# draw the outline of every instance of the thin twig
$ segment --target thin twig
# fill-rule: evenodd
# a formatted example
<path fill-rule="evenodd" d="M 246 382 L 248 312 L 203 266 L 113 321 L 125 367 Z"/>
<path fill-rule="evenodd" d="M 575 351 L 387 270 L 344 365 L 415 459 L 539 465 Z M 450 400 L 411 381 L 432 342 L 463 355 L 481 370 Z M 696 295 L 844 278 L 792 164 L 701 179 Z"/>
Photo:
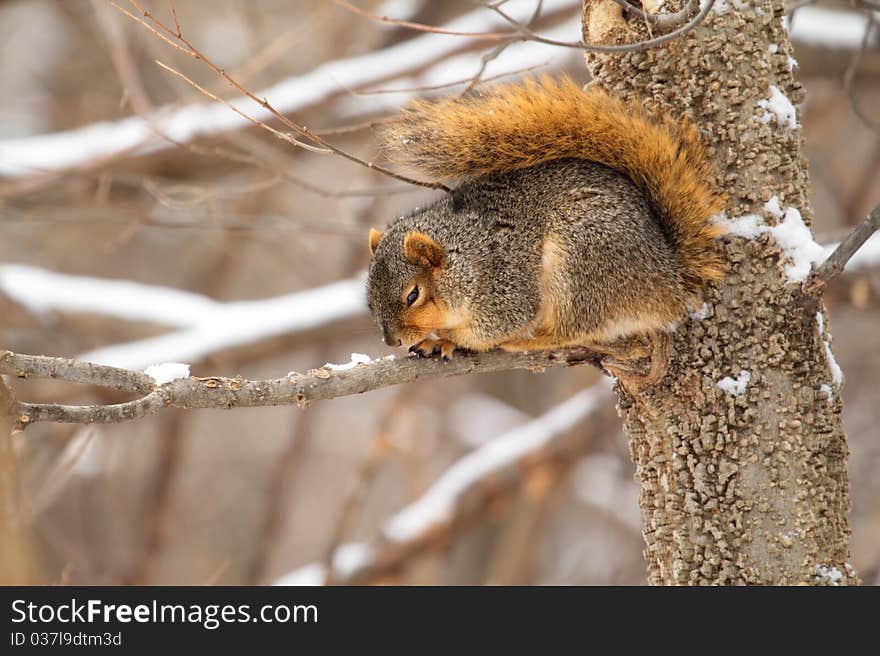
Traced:
<path fill-rule="evenodd" d="M 148 495 L 148 508 L 145 513 L 145 530 L 142 541 L 143 549 L 129 577 L 129 583 L 133 585 L 147 585 L 154 581 L 153 576 L 157 563 L 161 558 L 163 550 L 168 541 L 168 537 L 173 496 L 175 482 L 183 469 L 183 458 L 185 438 L 188 434 L 184 429 L 188 418 L 187 413 L 178 412 L 166 415 L 164 424 L 159 432 L 160 448 L 159 460 L 154 474 L 150 491 Z"/>
<path fill-rule="evenodd" d="M 288 133 L 282 132 L 255 118 L 244 112 L 225 100 L 200 85 L 184 74 L 158 60 L 154 60 L 156 64 L 165 70 L 182 79 L 206 96 L 214 101 L 224 105 L 228 108 L 256 126 L 261 128 L 269 132 L 280 139 L 309 151 L 320 154 L 328 154 L 334 152 L 327 148 L 323 148 L 304 143 L 293 137 Z"/>
<path fill-rule="evenodd" d="M 644 20 L 650 26 L 656 27 L 661 30 L 668 30 L 677 28 L 685 24 L 694 14 L 699 4 L 699 0 L 690 0 L 680 11 L 670 14 L 657 14 L 644 11 L 627 0 L 614 0 L 624 11 L 633 13 Z"/>
<path fill-rule="evenodd" d="M 667 34 L 650 39 L 629 44 L 615 45 L 602 45 L 588 44 L 582 40 L 576 41 L 564 41 L 552 39 L 539 35 L 527 25 L 515 19 L 503 10 L 500 3 L 483 2 L 483 6 L 497 14 L 515 30 L 508 33 L 487 32 L 481 33 L 451 31 L 420 23 L 398 20 L 376 15 L 357 8 L 342 0 L 336 0 L 337 4 L 377 22 L 390 23 L 421 32 L 432 32 L 493 41 L 530 41 L 550 45 L 606 54 L 643 51 L 666 43 L 690 31 L 699 25 L 715 4 L 715 0 L 710 0 L 693 19 Z M 680 13 L 670 15 L 669 27 L 681 20 Z M 690 0 L 687 6 L 682 11 L 691 11 L 699 0 Z"/>
<path fill-rule="evenodd" d="M 858 103 L 855 93 L 855 79 L 861 66 L 861 62 L 868 45 L 873 30 L 876 24 L 876 20 L 874 16 L 873 12 L 868 12 L 865 28 L 860 45 L 853 58 L 844 75 L 844 85 L 852 110 L 864 125 L 880 135 L 880 125 L 866 115 Z"/>
<path fill-rule="evenodd" d="M 513 18 L 496 5 L 490 4 L 484 5 L 492 10 L 514 27 L 521 36 L 521 40 L 530 41 L 563 47 L 580 49 L 584 51 L 610 54 L 628 52 L 639 52 L 659 46 L 671 41 L 691 31 L 699 25 L 713 8 L 716 0 L 708 0 L 704 7 L 691 21 L 667 34 L 643 41 L 619 45 L 600 45 L 588 44 L 583 41 L 567 42 L 547 38 L 539 35 Z"/>
<path fill-rule="evenodd" d="M 280 112 L 265 98 L 259 98 L 238 82 L 195 47 L 177 29 L 173 30 L 146 10 L 135 0 L 128 1 L 142 13 L 142 19 L 114 2 L 110 3 L 129 17 L 145 27 L 177 50 L 203 63 L 231 86 L 260 106 L 293 132 L 310 141 L 313 145 L 310 150 L 315 147 L 329 151 L 339 156 L 393 178 L 415 185 L 450 192 L 450 188 L 443 184 L 413 179 L 356 156 L 328 142 L 307 128 L 294 122 Z M 257 119 L 248 115 L 172 68 L 158 62 L 162 67 L 185 80 L 208 97 L 227 106 L 247 120 L 281 138 L 303 148 L 301 141 L 267 126 Z"/>
<path fill-rule="evenodd" d="M 415 31 L 473 38 L 484 40 L 503 40 L 511 37 L 511 33 L 507 32 L 503 33 L 473 32 L 449 30 L 425 24 L 378 15 L 357 7 L 344 0 L 333 0 L 336 4 L 350 12 L 377 22 L 403 27 Z"/>
<path fill-rule="evenodd" d="M 332 571 L 323 566 L 322 584 L 363 585 L 386 581 L 403 570 L 419 556 L 447 548 L 453 539 L 482 518 L 495 502 L 517 492 L 536 471 L 543 470 L 561 475 L 592 447 L 599 412 L 611 406 L 603 402 L 610 387 L 600 386 L 580 393 L 562 405 L 577 404 L 579 418 L 559 424 L 551 418 L 562 406 L 489 442 L 483 449 L 494 454 L 499 444 L 524 431 L 543 434 L 543 439 L 535 441 L 531 447 L 491 467 L 474 466 L 475 461 L 481 460 L 480 449 L 465 456 L 432 485 L 424 495 L 388 520 L 373 539 L 355 546 L 360 555 L 359 561 L 342 568 L 334 561 Z M 413 526 L 410 521 L 415 513 L 421 518 L 417 526 Z M 293 572 L 289 583 L 296 585 L 298 572 Z M 285 585 L 287 577 L 282 577 L 277 583 Z M 574 429 L 587 423 L 591 428 Z"/>
<path fill-rule="evenodd" d="M 876 230 L 880 229 L 880 205 L 877 205 L 869 214 L 862 223 L 850 233 L 820 267 L 816 271 L 813 277 L 813 288 L 820 290 L 843 271 L 846 264 L 856 252 L 871 236 Z"/>
<path fill-rule="evenodd" d="M 395 422 L 399 417 L 404 404 L 410 401 L 408 394 L 401 392 L 396 396 L 380 421 L 378 429 L 371 443 L 367 454 L 361 463 L 357 473 L 344 498 L 341 510 L 335 522 L 321 560 L 328 572 L 327 585 L 332 585 L 336 582 L 333 577 L 333 564 L 338 551 L 350 531 L 358 510 L 361 508 L 369 490 L 380 470 L 381 465 L 385 462 L 391 449 L 389 435 Z"/>
<path fill-rule="evenodd" d="M 138 70 L 119 21 L 119 17 L 101 0 L 91 0 L 98 21 L 105 33 L 109 48 L 111 61 L 114 67 L 125 94 L 124 98 L 129 100 L 136 113 L 143 115 L 152 115 L 155 111 L 155 107 L 151 100 Z"/>

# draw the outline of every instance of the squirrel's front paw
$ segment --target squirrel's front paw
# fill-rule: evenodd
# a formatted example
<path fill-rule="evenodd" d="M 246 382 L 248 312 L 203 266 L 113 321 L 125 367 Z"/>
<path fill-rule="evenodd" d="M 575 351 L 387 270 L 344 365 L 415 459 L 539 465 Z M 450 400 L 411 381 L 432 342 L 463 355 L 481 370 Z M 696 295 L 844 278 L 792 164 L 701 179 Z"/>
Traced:
<path fill-rule="evenodd" d="M 439 353 L 445 362 L 450 361 L 457 345 L 447 340 L 441 339 L 432 339 L 428 338 L 410 347 L 409 351 L 420 357 L 430 357 Z"/>

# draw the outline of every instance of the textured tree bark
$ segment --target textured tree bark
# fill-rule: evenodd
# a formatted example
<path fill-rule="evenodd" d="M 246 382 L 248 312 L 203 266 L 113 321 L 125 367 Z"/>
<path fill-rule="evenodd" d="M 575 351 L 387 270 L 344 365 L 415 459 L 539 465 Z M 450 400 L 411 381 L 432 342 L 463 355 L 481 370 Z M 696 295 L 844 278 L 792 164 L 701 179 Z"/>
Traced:
<path fill-rule="evenodd" d="M 843 584 L 859 582 L 848 559 L 850 494 L 847 470 L 848 446 L 841 422 L 838 370 L 828 348 L 827 320 L 823 306 L 806 300 L 800 283 L 791 281 L 784 267 L 791 262 L 772 232 L 760 227 L 756 238 L 728 235 L 722 245 L 732 269 L 727 279 L 707 290 L 705 307 L 676 330 L 668 376 L 658 385 L 633 395 L 618 386 L 619 403 L 642 490 L 640 500 L 650 584 Z M 716 153 L 720 174 L 719 185 L 728 195 L 727 218 L 755 214 L 769 227 L 782 223 L 786 208 L 796 208 L 810 225 L 809 184 L 800 131 L 784 113 L 785 104 L 759 105 L 779 92 L 797 105 L 804 93 L 791 72 L 792 53 L 781 0 L 719 3 L 696 30 L 664 47 L 618 55 L 585 55 L 595 82 L 624 99 L 642 103 L 659 116 L 693 118 Z M 642 20 L 624 16 L 614 0 L 584 0 L 583 31 L 587 43 L 629 43 L 648 36 Z M 725 391 L 717 383 L 726 377 L 740 380 Z"/>

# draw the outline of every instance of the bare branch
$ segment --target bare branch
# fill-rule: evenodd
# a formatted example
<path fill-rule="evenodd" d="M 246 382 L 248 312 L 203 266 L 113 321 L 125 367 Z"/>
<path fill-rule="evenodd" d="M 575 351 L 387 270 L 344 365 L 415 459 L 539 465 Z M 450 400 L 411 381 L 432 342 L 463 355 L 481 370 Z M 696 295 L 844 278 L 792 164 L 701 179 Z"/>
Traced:
<path fill-rule="evenodd" d="M 849 234 L 815 272 L 813 287 L 819 291 L 829 282 L 843 271 L 847 263 L 861 246 L 870 238 L 872 234 L 880 228 L 880 205 L 877 205 L 869 214 L 862 223 Z"/>
<path fill-rule="evenodd" d="M 389 23 L 417 31 L 448 34 L 501 42 L 530 41 L 550 45 L 578 49 L 589 52 L 610 53 L 632 52 L 646 50 L 666 43 L 690 31 L 700 24 L 715 4 L 715 0 L 709 0 L 703 8 L 692 20 L 685 22 L 686 18 L 692 14 L 699 0 L 690 0 L 685 8 L 675 14 L 656 16 L 657 24 L 663 23 L 668 28 L 680 26 L 667 34 L 635 43 L 619 45 L 602 45 L 588 44 L 583 41 L 563 41 L 544 37 L 503 10 L 499 2 L 484 2 L 483 6 L 495 13 L 512 27 L 513 31 L 508 33 L 486 32 L 479 33 L 445 30 L 421 23 L 398 20 L 372 14 L 353 6 L 343 0 L 336 0 L 337 4 L 353 12 L 378 22 Z M 614 0 L 628 9 L 635 9 L 623 0 Z M 651 14 L 639 13 L 647 18 Z"/>
<path fill-rule="evenodd" d="M 350 12 L 380 23 L 390 24 L 416 31 L 438 34 L 458 36 L 497 41 L 510 39 L 513 35 L 509 32 L 501 33 L 459 31 L 436 27 L 421 23 L 381 16 L 357 7 L 344 0 L 333 0 L 336 4 Z"/>
<path fill-rule="evenodd" d="M 533 475 L 555 470 L 562 472 L 579 460 L 592 444 L 593 431 L 573 429 L 608 405 L 602 402 L 609 397 L 607 385 L 598 384 L 583 391 L 534 420 L 492 440 L 484 446 L 466 455 L 446 471 L 421 497 L 388 520 L 378 535 L 367 543 L 341 545 L 330 567 L 310 564 L 279 579 L 277 585 L 302 585 L 307 577 L 309 583 L 355 585 L 380 582 L 397 573 L 418 556 L 445 548 L 454 537 L 478 520 L 493 501 L 518 490 Z"/>
<path fill-rule="evenodd" d="M 114 367 L 62 358 L 17 354 L 6 350 L 0 357 L 0 373 L 14 375 L 21 378 L 35 377 L 57 379 L 84 384 L 90 384 L 122 391 L 147 394 L 154 390 L 155 383 L 152 377 L 144 373 Z"/>
<path fill-rule="evenodd" d="M 307 128 L 294 122 L 280 112 L 265 98 L 260 98 L 234 79 L 223 69 L 206 56 L 181 34 L 178 26 L 173 30 L 146 10 L 135 0 L 128 1 L 142 13 L 142 19 L 113 2 L 111 4 L 133 20 L 144 26 L 175 49 L 203 63 L 232 87 L 261 107 L 290 130 L 317 146 L 317 152 L 329 151 L 343 158 L 398 180 L 418 186 L 450 192 L 449 188 L 444 184 L 414 179 L 358 157 L 328 142 Z M 225 105 L 254 124 L 300 147 L 305 147 L 302 142 L 270 127 L 233 106 L 179 72 L 157 61 L 161 67 L 184 79 L 208 97 Z M 308 150 L 315 150 L 312 146 Z"/>
<path fill-rule="evenodd" d="M 855 94 L 855 79 L 858 73 L 864 53 L 865 53 L 873 31 L 876 25 L 876 18 L 872 12 L 868 12 L 863 36 L 859 46 L 851 62 L 844 75 L 844 87 L 847 93 L 852 110 L 864 125 L 880 135 L 880 126 L 876 122 L 866 115 L 860 106 Z"/>
<path fill-rule="evenodd" d="M 324 367 L 303 374 L 292 372 L 285 378 L 252 381 L 241 378 L 210 377 L 204 378 L 188 377 L 158 386 L 141 398 L 121 404 L 76 406 L 18 402 L 16 408 L 19 428 L 41 421 L 68 423 L 118 423 L 140 418 L 167 407 L 184 408 L 223 408 L 295 405 L 303 408 L 313 401 L 336 398 L 428 378 L 442 378 L 473 373 L 484 373 L 520 369 L 539 371 L 556 365 L 599 364 L 602 355 L 586 347 L 558 351 L 513 353 L 497 351 L 473 354 L 459 354 L 450 362 L 433 359 L 405 358 L 397 360 L 387 358 L 343 369 Z M 82 362 L 43 356 L 22 356 L 7 351 L 0 359 L 0 374 L 44 376 L 111 387 L 125 386 L 142 390 L 143 374 Z"/>
<path fill-rule="evenodd" d="M 110 52 L 110 57 L 125 94 L 123 98 L 129 101 L 136 112 L 141 115 L 152 115 L 155 109 L 140 75 L 120 24 L 119 18 L 103 0 L 91 0 L 97 20 L 105 33 Z"/>
<path fill-rule="evenodd" d="M 307 144 L 292 137 L 290 134 L 282 132 L 255 118 L 244 112 L 200 85 L 184 74 L 158 60 L 154 60 L 156 64 L 165 70 L 182 79 L 209 98 L 225 106 L 246 120 L 259 127 L 269 132 L 280 139 L 314 153 L 323 154 L 334 152 L 327 148 L 322 148 Z"/>
<path fill-rule="evenodd" d="M 690 0 L 680 11 L 670 14 L 655 14 L 644 11 L 627 0 L 614 0 L 624 11 L 633 13 L 646 21 L 649 25 L 665 31 L 677 28 L 686 24 L 696 11 L 699 4 L 699 0 Z"/>
<path fill-rule="evenodd" d="M 80 176 L 119 158 L 154 152 L 166 148 L 169 143 L 191 142 L 198 138 L 239 130 L 247 125 L 245 120 L 206 97 L 206 103 L 172 104 L 159 107 L 153 117 L 132 116 L 54 133 L 16 139 L 0 139 L 0 174 L 6 181 L 0 181 L 0 197 L 24 194 L 54 184 L 61 176 Z M 255 92 L 255 96 L 271 98 L 276 109 L 287 114 L 321 108 L 320 114 L 327 115 L 326 107 L 345 96 L 345 89 L 360 89 L 414 76 L 428 75 L 442 66 L 452 57 L 468 58 L 481 44 L 471 39 L 443 39 L 431 34 L 423 34 L 376 51 L 321 63 L 317 68 L 280 80 L 269 87 Z M 467 25 L 490 26 L 492 16 L 481 8 L 458 17 L 444 27 L 465 29 Z M 541 15 L 541 25 L 555 25 L 572 14 L 564 9 L 555 9 Z M 525 54 L 524 62 L 535 64 L 545 61 L 547 54 L 540 49 L 534 49 Z M 252 114 L 266 121 L 268 112 L 258 107 Z M 334 134 L 338 131 L 313 129 L 312 133 L 322 136 Z M 244 96 L 229 101 L 242 107 Z M 247 72 L 242 69 L 240 74 L 232 75 L 238 82 Z M 215 81 L 227 84 L 221 76 Z M 205 87 L 217 92 L 210 83 Z"/>
<path fill-rule="evenodd" d="M 549 45 L 580 49 L 584 51 L 610 54 L 628 52 L 638 52 L 646 50 L 662 45 L 688 33 L 702 23 L 705 18 L 714 6 L 716 0 L 709 0 L 694 18 L 682 26 L 664 35 L 643 41 L 619 45 L 601 45 L 587 44 L 582 40 L 574 42 L 568 42 L 542 37 L 528 27 L 517 21 L 501 9 L 497 4 L 488 2 L 485 6 L 495 12 L 516 29 L 522 40 L 532 41 Z"/>

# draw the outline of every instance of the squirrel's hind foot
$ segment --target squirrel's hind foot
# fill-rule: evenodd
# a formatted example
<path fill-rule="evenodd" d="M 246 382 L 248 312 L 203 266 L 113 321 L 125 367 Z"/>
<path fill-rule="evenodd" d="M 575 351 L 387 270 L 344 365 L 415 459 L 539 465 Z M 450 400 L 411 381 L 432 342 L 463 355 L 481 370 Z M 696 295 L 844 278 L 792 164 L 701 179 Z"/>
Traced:
<path fill-rule="evenodd" d="M 654 333 L 648 336 L 649 346 L 640 341 L 627 341 L 620 343 L 595 345 L 596 349 L 607 354 L 601 361 L 604 368 L 618 379 L 628 391 L 634 393 L 658 383 L 664 378 L 667 372 L 671 340 L 668 333 Z M 638 361 L 650 358 L 647 370 Z"/>
<path fill-rule="evenodd" d="M 444 339 L 434 339 L 428 338 L 410 347 L 409 351 L 418 357 L 423 358 L 427 358 L 439 354 L 445 363 L 450 361 L 457 346 L 455 343 Z"/>

